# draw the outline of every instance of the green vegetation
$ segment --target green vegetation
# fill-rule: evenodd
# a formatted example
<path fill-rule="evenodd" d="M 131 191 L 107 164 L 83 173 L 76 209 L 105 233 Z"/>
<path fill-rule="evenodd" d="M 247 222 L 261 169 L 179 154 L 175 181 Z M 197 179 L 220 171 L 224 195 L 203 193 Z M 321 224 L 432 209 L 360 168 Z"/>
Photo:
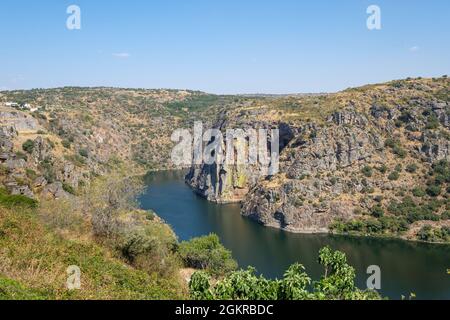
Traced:
<path fill-rule="evenodd" d="M 412 191 L 412 194 L 416 197 L 423 197 L 427 194 L 426 193 L 423 189 L 419 187 L 415 187 Z"/>
<path fill-rule="evenodd" d="M 0 208 L 0 248 L 0 299 L 138 299 L 176 299 L 181 297 L 180 292 L 174 281 L 131 268 L 116 258 L 112 257 L 110 251 L 97 244 L 90 242 L 68 240 L 50 230 L 39 221 L 36 214 L 33 210 L 17 212 Z M 65 286 L 67 279 L 66 269 L 72 265 L 79 266 L 82 271 L 82 290 L 69 291 Z"/>
<path fill-rule="evenodd" d="M 362 219 L 356 219 L 348 221 L 342 221 L 338 220 L 334 221 L 330 227 L 331 232 L 343 234 L 362 235 L 370 235 L 381 236 L 385 235 L 390 236 L 395 235 L 399 235 L 408 230 L 408 222 L 405 218 L 401 217 L 384 216 L 378 219 L 374 218 Z"/>
<path fill-rule="evenodd" d="M 0 207 L 9 208 L 15 208 L 13 207 L 22 208 L 36 208 L 38 204 L 39 203 L 35 200 L 22 195 L 10 195 L 5 189 L 1 188 L 0 189 Z"/>
<path fill-rule="evenodd" d="M 38 208 L 36 201 L 22 196 L 10 196 L 2 189 L 0 193 L 0 261 L 0 299 L 178 299 L 186 297 L 178 271 L 181 264 L 177 251 L 178 244 L 175 236 L 170 227 L 147 212 L 135 209 L 135 198 L 141 187 L 138 181 L 118 173 L 95 180 L 87 190 L 77 198 L 43 201 Z M 69 291 L 65 286 L 67 278 L 66 269 L 73 264 L 81 268 L 82 274 L 82 290 Z"/>
<path fill-rule="evenodd" d="M 365 177 L 372 177 L 373 173 L 373 169 L 369 166 L 366 165 L 361 171 Z"/>
<path fill-rule="evenodd" d="M 65 139 L 64 138 L 61 142 L 64 148 L 69 149 L 70 149 L 71 145 L 71 142 L 69 140 Z"/>
<path fill-rule="evenodd" d="M 400 175 L 398 171 L 394 171 L 390 173 L 388 177 L 389 180 L 394 181 L 398 180 L 400 177 Z"/>
<path fill-rule="evenodd" d="M 85 149 L 80 149 L 78 152 L 80 156 L 85 157 L 83 158 L 88 158 L 89 154 L 87 150 Z"/>
<path fill-rule="evenodd" d="M 406 168 L 406 171 L 409 173 L 415 173 L 417 171 L 418 167 L 416 164 L 408 164 Z"/>
<path fill-rule="evenodd" d="M 212 275 L 224 275 L 236 269 L 238 264 L 233 260 L 231 252 L 223 247 L 218 236 L 214 234 L 209 234 L 211 235 L 198 238 L 195 238 L 189 241 L 180 243 L 179 253 L 185 265 L 185 266 L 198 269 L 204 269 Z"/>
<path fill-rule="evenodd" d="M 66 191 L 66 192 L 71 194 L 74 195 L 76 194 L 76 190 L 70 185 L 66 183 L 63 183 L 62 186 L 64 191 Z"/>
<path fill-rule="evenodd" d="M 402 158 L 402 159 L 406 157 L 407 153 L 401 146 L 401 144 L 399 140 L 391 139 L 393 138 L 387 138 L 385 142 L 385 146 L 391 148 L 392 152 L 400 158 Z"/>
<path fill-rule="evenodd" d="M 0 301 L 3 300 L 47 300 L 53 298 L 52 294 L 43 290 L 38 290 L 27 287 L 22 284 L 18 282 L 4 277 L 0 275 Z"/>
<path fill-rule="evenodd" d="M 313 282 L 301 264 L 293 264 L 285 273 L 282 280 L 270 280 L 255 274 L 256 270 L 252 268 L 233 272 L 212 285 L 209 275 L 202 271 L 194 273 L 189 284 L 191 298 L 197 300 L 313 300 L 317 299 L 342 300 L 354 300 L 381 299 L 376 291 L 363 291 L 354 286 L 355 270 L 347 262 L 345 254 L 327 247 L 320 250 L 318 262 L 324 267 L 324 273 L 320 280 Z"/>
<path fill-rule="evenodd" d="M 428 116 L 428 117 L 426 125 L 426 129 L 433 130 L 439 128 L 440 124 L 439 120 L 435 114 L 433 113 Z"/>
<path fill-rule="evenodd" d="M 165 106 L 171 114 L 175 115 L 179 115 L 186 111 L 192 112 L 196 112 L 204 110 L 211 107 L 211 106 L 216 105 L 222 102 L 223 97 L 214 95 L 204 94 L 195 94 L 183 100 L 179 101 L 175 101 L 166 103 Z"/>
<path fill-rule="evenodd" d="M 29 139 L 23 143 L 22 148 L 24 151 L 30 154 L 33 152 L 34 146 L 34 142 L 31 140 Z"/>
<path fill-rule="evenodd" d="M 387 172 L 388 168 L 385 164 L 382 165 L 377 168 L 377 169 L 380 173 L 385 174 Z"/>
<path fill-rule="evenodd" d="M 433 242 L 450 242 L 450 227 L 433 228 L 433 227 L 429 225 L 424 225 L 421 229 L 417 234 L 417 239 L 422 241 Z"/>
<path fill-rule="evenodd" d="M 375 206 L 371 209 L 371 214 L 373 217 L 380 218 L 384 216 L 384 209 L 379 205 Z"/>

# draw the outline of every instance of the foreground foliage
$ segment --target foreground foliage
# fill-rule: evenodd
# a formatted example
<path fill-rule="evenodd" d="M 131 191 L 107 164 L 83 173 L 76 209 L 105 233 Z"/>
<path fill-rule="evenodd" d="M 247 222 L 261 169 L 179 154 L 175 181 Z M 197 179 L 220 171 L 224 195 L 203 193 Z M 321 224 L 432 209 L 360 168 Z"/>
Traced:
<path fill-rule="evenodd" d="M 218 236 L 214 234 L 209 234 L 211 235 L 198 238 L 195 238 L 190 241 L 180 243 L 179 253 L 186 267 L 198 269 L 206 269 L 210 274 L 217 275 L 224 275 L 236 269 L 237 265 L 236 261 L 232 258 L 232 253 L 221 244 Z"/>
<path fill-rule="evenodd" d="M 321 279 L 314 283 L 306 273 L 302 264 L 293 264 L 286 272 L 282 280 L 270 280 L 255 274 L 255 269 L 251 268 L 234 272 L 213 284 L 208 274 L 204 272 L 196 272 L 192 277 L 189 285 L 191 298 L 197 300 L 315 300 L 319 299 L 342 300 L 357 300 L 378 299 L 382 298 L 374 291 L 364 291 L 357 288 L 354 283 L 355 275 L 355 269 L 348 264 L 344 253 L 325 247 L 319 252 L 319 262 L 324 268 L 324 273 Z"/>
<path fill-rule="evenodd" d="M 150 299 L 171 299 L 180 298 L 179 291 L 170 279 L 161 277 L 156 274 L 149 274 L 131 267 L 114 257 L 108 249 L 89 241 L 66 239 L 50 230 L 40 222 L 34 210 L 23 211 L 19 212 L 0 208 L 0 299 Z M 66 287 L 67 276 L 66 269 L 72 265 L 79 266 L 82 271 L 81 278 L 81 290 L 69 291 Z"/>

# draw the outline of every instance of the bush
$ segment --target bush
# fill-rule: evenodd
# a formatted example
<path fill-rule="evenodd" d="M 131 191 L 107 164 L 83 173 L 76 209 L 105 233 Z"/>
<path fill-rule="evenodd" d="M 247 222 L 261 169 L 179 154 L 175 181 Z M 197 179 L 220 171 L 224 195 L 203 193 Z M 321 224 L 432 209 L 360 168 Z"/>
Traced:
<path fill-rule="evenodd" d="M 398 180 L 400 177 L 399 173 L 398 171 L 394 171 L 390 173 L 388 177 L 389 180 L 394 181 Z"/>
<path fill-rule="evenodd" d="M 417 171 L 418 167 L 416 164 L 410 164 L 406 167 L 406 171 L 409 173 L 415 173 Z"/>
<path fill-rule="evenodd" d="M 407 153 L 406 152 L 403 148 L 402 150 L 401 144 L 399 140 L 391 139 L 393 138 L 387 138 L 385 142 L 385 146 L 391 148 L 393 153 L 400 157 L 401 158 L 405 158 Z"/>
<path fill-rule="evenodd" d="M 65 191 L 70 194 L 75 195 L 76 193 L 75 189 L 70 185 L 66 183 L 63 183 L 62 186 L 64 191 Z"/>
<path fill-rule="evenodd" d="M 433 229 L 430 225 L 426 225 L 421 228 L 417 234 L 417 239 L 422 240 L 420 241 L 435 242 L 450 242 L 450 227 L 444 227 Z"/>
<path fill-rule="evenodd" d="M 61 140 L 63 141 L 61 142 L 64 148 L 69 149 L 70 149 L 71 145 L 70 141 L 66 139 L 63 139 L 65 140 Z"/>
<path fill-rule="evenodd" d="M 179 253 L 186 267 L 189 267 L 199 269 L 204 269 L 215 275 L 223 275 L 229 273 L 237 268 L 237 263 L 233 260 L 231 252 L 228 250 L 221 244 L 218 236 L 214 234 L 209 234 L 211 235 L 198 238 L 195 238 L 189 241 L 180 243 Z"/>
<path fill-rule="evenodd" d="M 384 211 L 382 207 L 380 206 L 374 206 L 371 210 L 371 215 L 374 217 L 379 218 L 384 216 Z"/>
<path fill-rule="evenodd" d="M 419 187 L 415 187 L 412 191 L 412 194 L 416 197 L 423 197 L 427 194 L 426 193 L 423 189 Z"/>
<path fill-rule="evenodd" d="M 23 143 L 22 148 L 24 151 L 30 154 L 33 152 L 34 146 L 34 142 L 32 140 L 28 139 L 27 141 Z"/>
<path fill-rule="evenodd" d="M 417 234 L 417 238 L 422 241 L 429 241 L 433 239 L 434 238 L 433 233 L 432 227 L 430 225 L 426 225 L 422 227 Z"/>
<path fill-rule="evenodd" d="M 440 124 L 439 120 L 435 114 L 430 114 L 427 120 L 426 129 L 433 130 L 438 128 Z"/>
<path fill-rule="evenodd" d="M 371 167 L 366 165 L 361 171 L 362 172 L 364 176 L 368 177 L 372 177 L 373 173 L 373 171 Z"/>
<path fill-rule="evenodd" d="M 383 164 L 384 165 L 382 165 L 376 169 L 381 173 L 384 174 L 387 172 L 388 168 L 387 166 Z"/>
<path fill-rule="evenodd" d="M 122 261 L 110 250 L 91 241 L 89 235 L 75 239 L 74 234 L 68 237 L 54 231 L 42 222 L 34 210 L 11 210 L 5 209 L 0 211 L 0 229 L 6 236 L 0 238 L 0 262 L 1 268 L 7 267 L 8 274 L 21 284 L 31 294 L 22 295 L 17 284 L 5 282 L 0 274 L 0 299 L 33 299 L 38 293 L 37 299 L 62 300 L 87 300 L 91 299 L 108 300 L 137 300 L 182 299 L 186 298 L 178 278 L 161 277 L 156 274 L 149 274 L 131 267 Z M 82 290 L 67 291 L 64 285 L 67 279 L 66 270 L 69 265 L 78 265 L 82 271 Z"/>
<path fill-rule="evenodd" d="M 440 195 L 441 191 L 441 187 L 436 185 L 431 185 L 426 188 L 426 193 L 430 196 L 432 197 L 436 197 Z"/>
<path fill-rule="evenodd" d="M 87 150 L 85 149 L 80 149 L 79 151 L 79 155 L 85 158 L 88 158 L 89 155 Z"/>
<path fill-rule="evenodd" d="M 450 211 L 446 210 L 448 211 L 444 211 L 441 216 L 441 219 L 444 220 L 450 220 Z"/>

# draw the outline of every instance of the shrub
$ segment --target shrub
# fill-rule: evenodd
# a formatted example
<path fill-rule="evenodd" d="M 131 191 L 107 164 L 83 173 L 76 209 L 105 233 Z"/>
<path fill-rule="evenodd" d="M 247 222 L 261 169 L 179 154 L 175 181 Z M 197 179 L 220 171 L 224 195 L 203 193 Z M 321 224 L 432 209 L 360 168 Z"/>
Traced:
<path fill-rule="evenodd" d="M 444 220 L 450 220 L 450 211 L 447 210 L 443 212 L 441 216 L 441 219 Z"/>
<path fill-rule="evenodd" d="M 394 171 L 390 173 L 388 177 L 389 180 L 394 181 L 398 180 L 400 176 L 398 172 L 399 171 Z"/>
<path fill-rule="evenodd" d="M 189 241 L 180 243 L 179 254 L 187 268 L 188 267 L 199 269 L 204 269 L 215 275 L 223 275 L 229 273 L 237 268 L 237 263 L 233 260 L 231 252 L 228 250 L 221 244 L 218 236 L 214 234 L 209 234 L 211 235 L 198 238 L 195 238 Z"/>
<path fill-rule="evenodd" d="M 76 193 L 75 189 L 70 185 L 66 183 L 63 183 L 62 186 L 64 191 L 65 191 L 70 194 L 75 195 Z"/>
<path fill-rule="evenodd" d="M 360 171 L 362 172 L 364 176 L 368 177 L 372 177 L 373 173 L 373 171 L 371 167 L 367 165 Z"/>
<path fill-rule="evenodd" d="M 434 237 L 432 228 L 430 225 L 426 225 L 422 227 L 417 234 L 417 238 L 420 240 L 425 241 L 429 241 L 433 239 Z"/>
<path fill-rule="evenodd" d="M 61 140 L 63 141 L 61 142 L 64 148 L 69 149 L 70 149 L 71 145 L 70 141 L 66 139 L 63 139 L 65 140 Z"/>
<path fill-rule="evenodd" d="M 412 194 L 416 197 L 423 197 L 427 194 L 426 193 L 423 189 L 419 187 L 415 187 L 412 191 Z"/>
<path fill-rule="evenodd" d="M 398 156 L 403 159 L 404 158 L 406 157 L 407 153 L 407 152 L 398 145 L 396 145 L 393 149 L 393 153 L 397 155 Z"/>
<path fill-rule="evenodd" d="M 79 151 L 79 155 L 85 158 L 88 158 L 88 154 L 89 155 L 87 150 L 85 149 L 80 149 Z"/>
<path fill-rule="evenodd" d="M 381 173 L 384 174 L 387 172 L 388 168 L 387 166 L 383 164 L 384 165 L 382 165 L 376 169 Z"/>
<path fill-rule="evenodd" d="M 33 152 L 34 146 L 34 142 L 32 140 L 28 139 L 27 141 L 23 143 L 22 148 L 24 151 L 30 154 Z"/>
<path fill-rule="evenodd" d="M 440 195 L 441 191 L 441 187 L 436 185 L 431 185 L 426 188 L 426 193 L 430 196 L 432 197 L 436 197 Z"/>
<path fill-rule="evenodd" d="M 374 206 L 371 210 L 371 215 L 374 217 L 379 218 L 384 216 L 384 211 L 382 207 L 380 206 Z"/>
<path fill-rule="evenodd" d="M 417 171 L 418 167 L 416 164 L 410 164 L 406 167 L 406 171 L 409 173 L 415 173 Z"/>
<path fill-rule="evenodd" d="M 393 153 L 400 157 L 401 158 L 405 158 L 407 153 L 406 152 L 404 149 L 402 149 L 401 145 L 399 140 L 391 139 L 393 138 L 387 138 L 385 142 L 385 146 L 391 148 Z"/>
<path fill-rule="evenodd" d="M 426 129 L 433 130 L 438 128 L 440 124 L 439 121 L 439 120 L 435 114 L 430 114 L 427 120 Z"/>

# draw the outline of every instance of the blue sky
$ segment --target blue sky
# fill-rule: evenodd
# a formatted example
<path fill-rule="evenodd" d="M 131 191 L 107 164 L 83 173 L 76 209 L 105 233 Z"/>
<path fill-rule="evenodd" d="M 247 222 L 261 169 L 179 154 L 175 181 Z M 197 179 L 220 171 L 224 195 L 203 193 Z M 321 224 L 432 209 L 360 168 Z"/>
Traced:
<path fill-rule="evenodd" d="M 450 0 L 317 0 L 311 1 L 289 0 L 268 1 L 262 0 L 109 0 L 39 0 L 1 0 L 0 5 L 0 90 L 24 88 L 71 86 L 108 86 L 150 88 L 184 88 L 216 93 L 280 93 L 337 91 L 348 87 L 408 77 L 428 77 L 450 74 Z M 375 4 L 381 8 L 382 29 L 371 31 L 366 28 L 367 6 Z M 66 28 L 67 6 L 75 4 L 81 8 L 81 30 L 70 31 Z"/>

